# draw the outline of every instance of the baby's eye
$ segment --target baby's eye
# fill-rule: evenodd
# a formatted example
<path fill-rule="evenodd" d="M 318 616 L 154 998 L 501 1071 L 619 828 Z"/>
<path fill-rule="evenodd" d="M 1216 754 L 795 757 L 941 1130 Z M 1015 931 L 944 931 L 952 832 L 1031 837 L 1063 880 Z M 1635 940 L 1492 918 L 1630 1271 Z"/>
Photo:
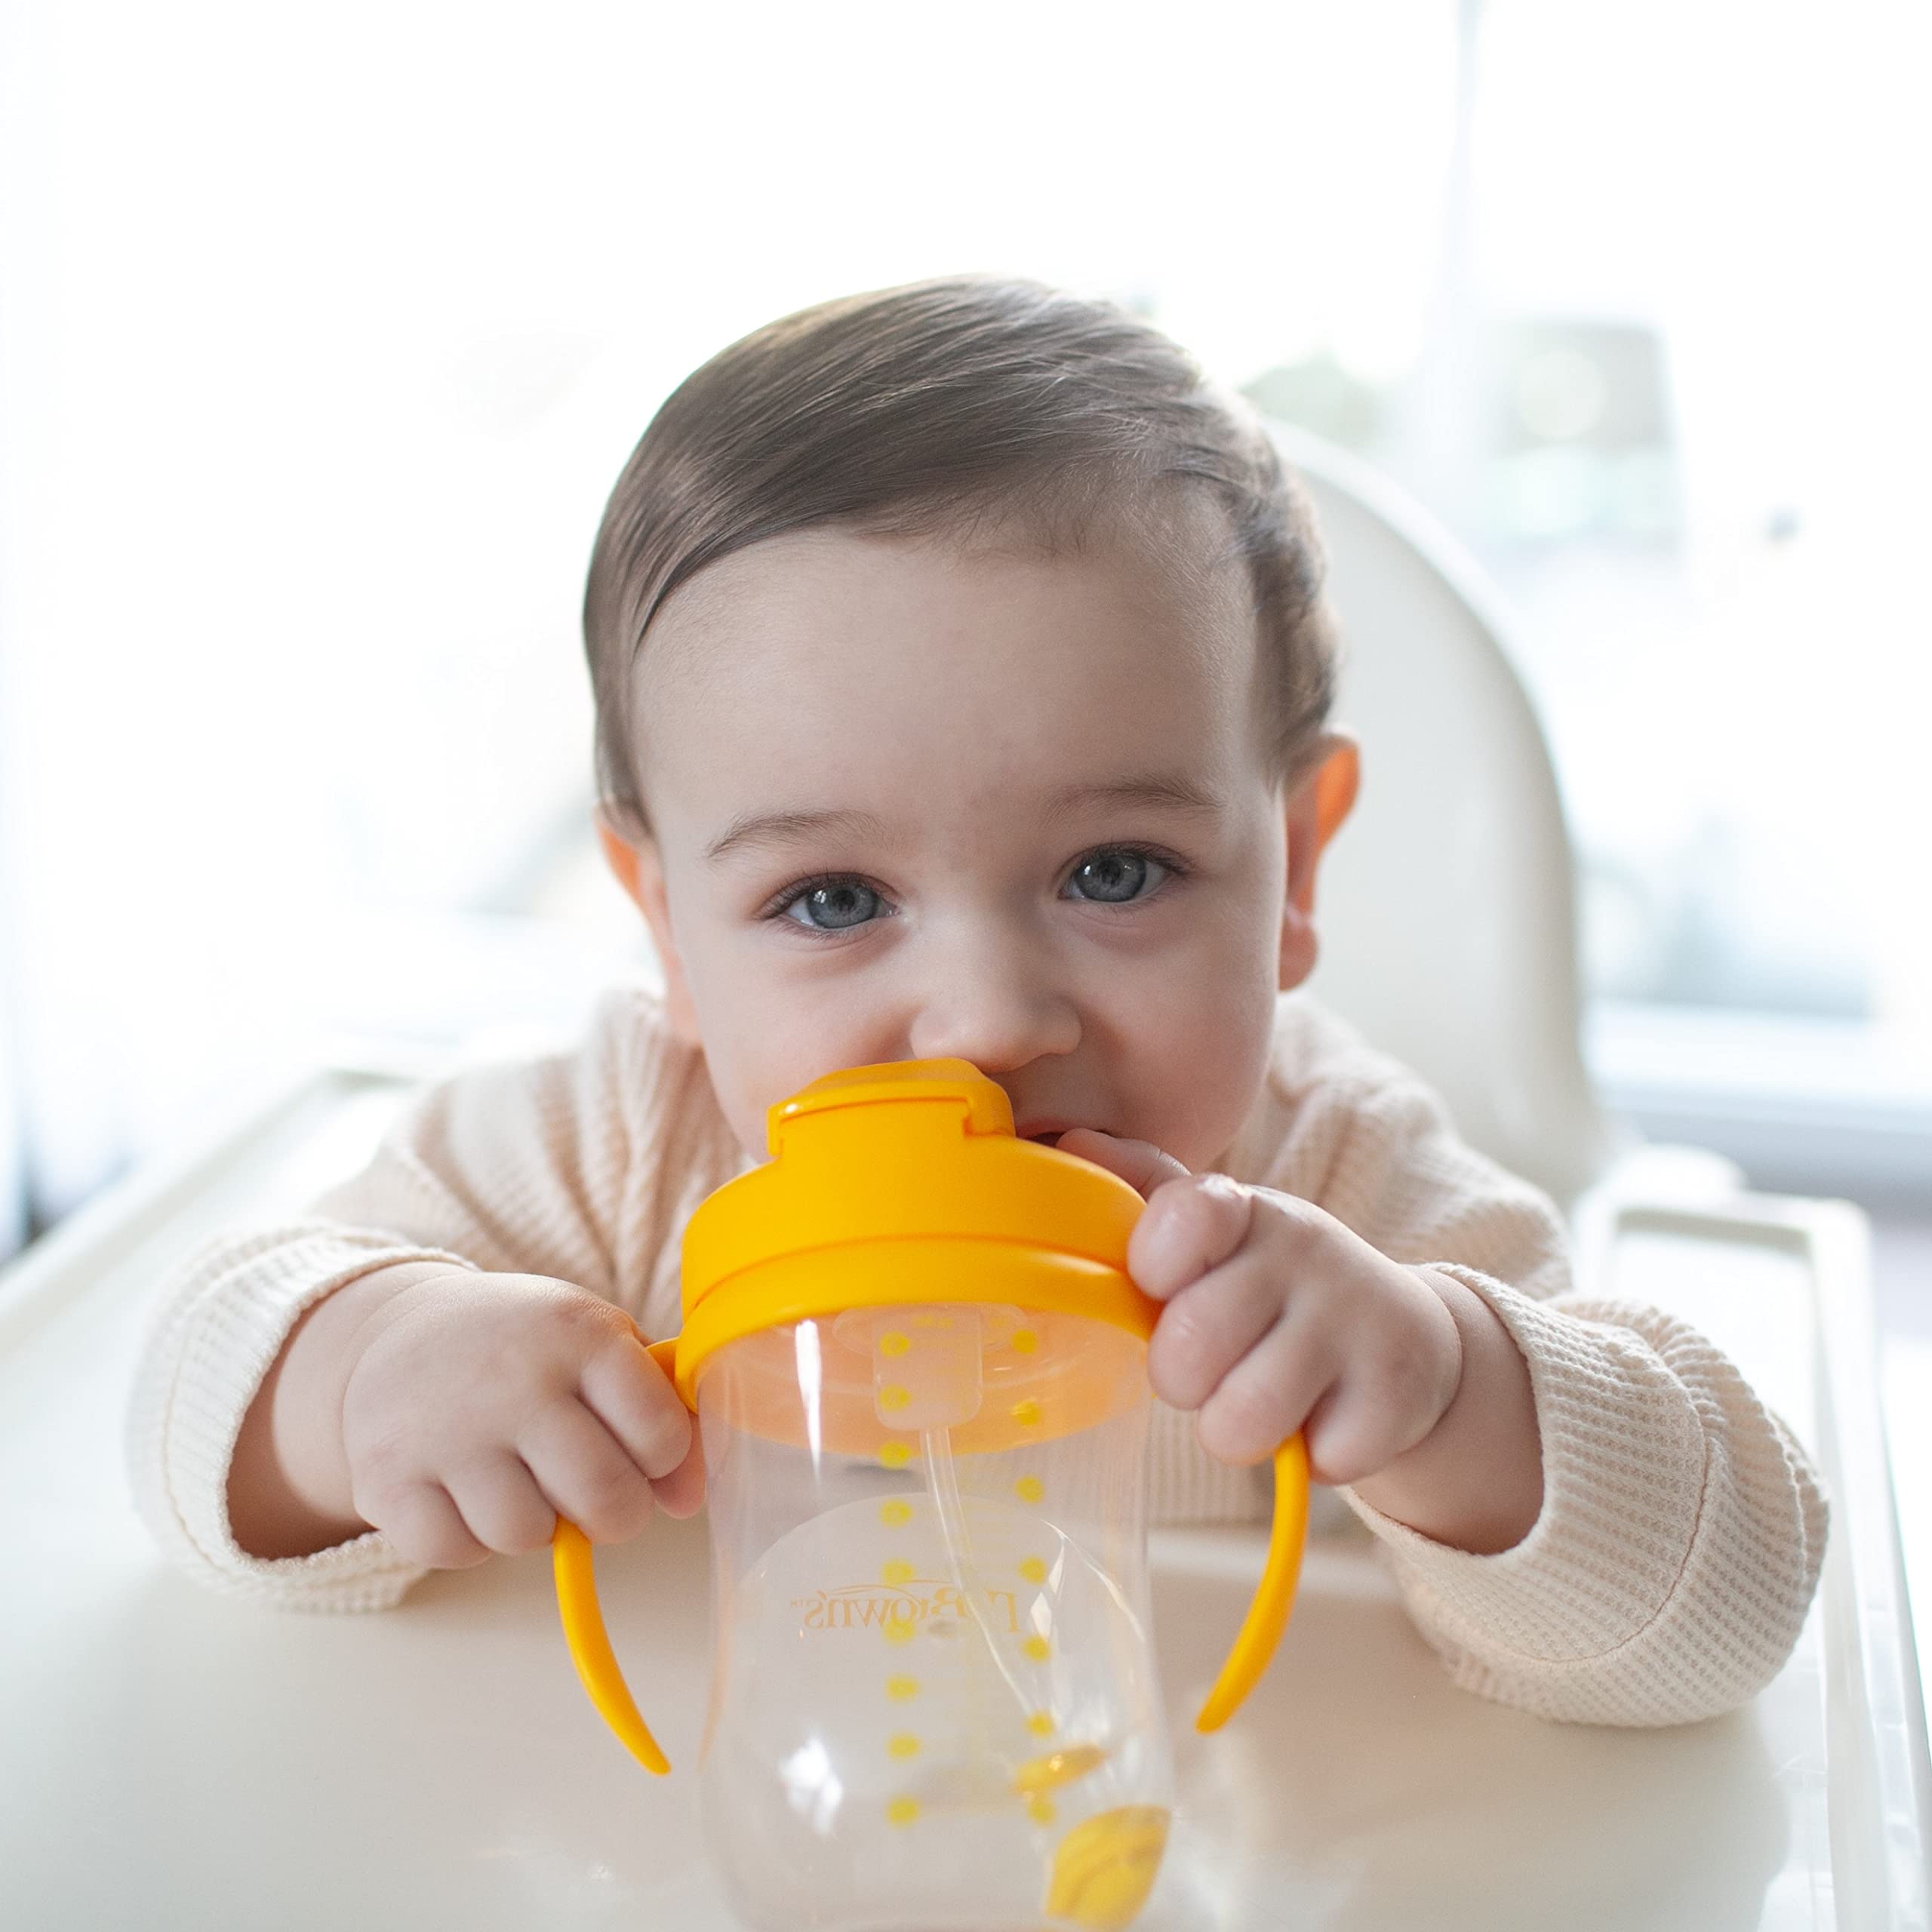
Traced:
<path fill-rule="evenodd" d="M 783 916 L 810 930 L 834 931 L 852 929 L 872 918 L 884 903 L 879 893 L 855 878 L 836 877 L 804 882 L 773 910 L 773 916 Z M 803 907 L 806 917 L 792 918 L 795 911 Z"/>
<path fill-rule="evenodd" d="M 1076 896 L 1106 903 L 1126 903 L 1152 890 L 1171 872 L 1176 869 L 1149 853 L 1137 848 L 1108 848 L 1089 856 L 1076 866 L 1069 883 L 1080 887 Z M 1158 875 L 1149 883 L 1149 872 Z"/>

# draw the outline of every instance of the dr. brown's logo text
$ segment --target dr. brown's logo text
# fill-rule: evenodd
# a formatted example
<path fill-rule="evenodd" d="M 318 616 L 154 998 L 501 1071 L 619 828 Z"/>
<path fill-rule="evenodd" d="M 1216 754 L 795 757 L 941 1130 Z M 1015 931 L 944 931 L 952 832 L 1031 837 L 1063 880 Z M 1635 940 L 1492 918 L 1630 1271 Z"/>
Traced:
<path fill-rule="evenodd" d="M 801 1632 L 884 1628 L 888 1624 L 921 1624 L 928 1618 L 965 1619 L 969 1611 L 961 1592 L 953 1586 L 914 1578 L 904 1585 L 851 1584 L 792 1599 L 792 1606 L 800 1614 Z M 982 1591 L 989 1621 L 995 1630 L 1017 1635 L 1018 1626 L 1015 1592 L 989 1589 Z"/>

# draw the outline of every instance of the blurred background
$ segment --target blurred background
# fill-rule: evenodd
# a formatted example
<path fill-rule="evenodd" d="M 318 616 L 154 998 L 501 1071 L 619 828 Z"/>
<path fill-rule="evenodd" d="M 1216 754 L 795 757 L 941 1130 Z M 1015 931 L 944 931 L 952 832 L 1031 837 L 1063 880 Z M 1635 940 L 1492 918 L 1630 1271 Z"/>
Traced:
<path fill-rule="evenodd" d="M 1017 272 L 1130 303 L 1269 411 L 1346 446 L 1411 492 L 1490 575 L 1552 746 L 1581 866 L 1590 1064 L 1607 1098 L 1649 1130 L 1730 1152 L 1761 1186 L 1854 1195 L 1878 1214 L 1891 1320 L 1918 1319 L 1932 1258 L 1931 656 L 1924 584 L 1932 425 L 1932 288 L 1924 273 L 1930 27 L 1922 6 L 1668 0 L 1297 0 L 1147 15 L 1075 5 L 719 10 L 618 4 L 334 6 L 0 3 L 0 1257 L 303 1063 L 355 1038 L 503 1047 L 566 1035 L 612 971 L 646 958 L 641 923 L 599 869 L 590 832 L 590 709 L 577 623 L 583 571 L 605 494 L 659 400 L 698 361 L 763 321 L 827 296 L 961 269 Z"/>

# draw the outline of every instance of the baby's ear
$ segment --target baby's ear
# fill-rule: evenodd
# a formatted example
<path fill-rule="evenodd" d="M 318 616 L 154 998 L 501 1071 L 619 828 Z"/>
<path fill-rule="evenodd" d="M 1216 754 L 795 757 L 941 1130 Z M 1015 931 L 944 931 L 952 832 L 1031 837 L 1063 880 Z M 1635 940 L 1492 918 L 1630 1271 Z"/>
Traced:
<path fill-rule="evenodd" d="M 628 814 L 604 801 L 595 807 L 592 819 L 607 863 L 627 895 L 643 909 L 640 886 L 638 845 L 648 835 L 627 826 Z"/>
<path fill-rule="evenodd" d="M 1358 794 L 1360 782 L 1360 752 L 1358 741 L 1349 733 L 1333 730 L 1324 734 L 1317 759 L 1303 782 L 1312 790 L 1312 841 L 1308 854 L 1297 901 L 1303 912 L 1312 911 L 1314 878 L 1317 862 L 1350 812 Z"/>
<path fill-rule="evenodd" d="M 1318 950 L 1314 922 L 1315 882 L 1318 860 L 1355 803 L 1359 786 L 1360 751 L 1355 740 L 1345 731 L 1324 732 L 1310 761 L 1284 798 L 1287 876 L 1281 943 L 1278 984 L 1284 992 L 1300 984 L 1313 971 Z"/>
<path fill-rule="evenodd" d="M 649 832 L 629 823 L 629 814 L 613 811 L 608 803 L 600 803 L 593 815 L 600 844 L 612 873 L 645 916 L 666 981 L 666 1014 L 673 1032 L 688 1044 L 701 1048 L 702 1043 L 681 958 L 672 934 L 661 854 Z"/>

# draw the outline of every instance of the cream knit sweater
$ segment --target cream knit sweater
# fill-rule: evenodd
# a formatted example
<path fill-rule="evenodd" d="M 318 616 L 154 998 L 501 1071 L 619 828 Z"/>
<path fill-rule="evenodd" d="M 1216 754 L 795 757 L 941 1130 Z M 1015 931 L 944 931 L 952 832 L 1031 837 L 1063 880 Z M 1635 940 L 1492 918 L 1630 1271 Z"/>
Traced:
<path fill-rule="evenodd" d="M 1514 1549 L 1480 1556 L 1438 1543 L 1338 1491 L 1388 1550 L 1407 1610 L 1458 1685 L 1552 1718 L 1629 1725 L 1669 1724 L 1721 1712 L 1751 1697 L 1789 1657 L 1814 1592 L 1826 1535 L 1827 1506 L 1806 1454 L 1722 1355 L 1681 1320 L 1644 1306 L 1591 1301 L 1570 1294 L 1561 1223 L 1546 1198 L 1460 1143 L 1430 1090 L 1308 1000 L 1280 1001 L 1268 1078 L 1220 1171 L 1318 1204 L 1396 1260 L 1442 1268 L 1485 1300 L 1529 1362 L 1541 1435 L 1545 1497 L 1540 1520 Z M 606 995 L 580 1049 L 532 1063 L 464 1070 L 414 1100 L 366 1170 L 321 1198 L 304 1220 L 219 1237 L 186 1257 L 168 1285 L 142 1355 L 129 1417 L 128 1457 L 140 1509 L 164 1551 L 210 1584 L 293 1608 L 356 1610 L 389 1606 L 423 1574 L 375 1532 L 306 1558 L 258 1560 L 236 1546 L 226 1511 L 226 1476 L 242 1417 L 300 1314 L 328 1292 L 374 1268 L 418 1259 L 559 1278 L 620 1304 L 653 1338 L 678 1327 L 680 1238 L 690 1214 L 710 1191 L 749 1165 L 720 1111 L 700 1054 L 671 1035 L 654 995 L 629 988 Z M 1149 1473 L 1156 1521 L 1245 1520 L 1268 1513 L 1266 1474 L 1217 1464 L 1197 1447 L 1189 1417 L 1157 1404 Z"/>

